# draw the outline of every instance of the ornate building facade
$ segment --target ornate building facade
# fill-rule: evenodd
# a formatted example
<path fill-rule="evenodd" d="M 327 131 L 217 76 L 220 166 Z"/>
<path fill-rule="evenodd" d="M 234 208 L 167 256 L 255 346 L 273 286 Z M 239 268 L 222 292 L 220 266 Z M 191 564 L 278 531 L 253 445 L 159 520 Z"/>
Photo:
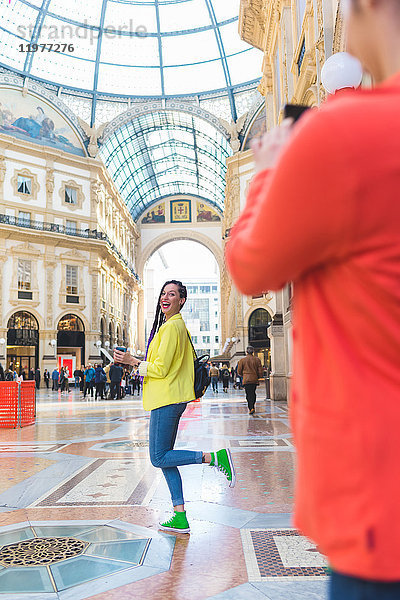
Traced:
<path fill-rule="evenodd" d="M 18 369 L 51 369 L 65 362 L 71 371 L 80 366 L 100 359 L 99 347 L 116 343 L 134 346 L 136 342 L 137 302 L 141 285 L 135 271 L 138 230 L 127 208 L 102 162 L 87 155 L 83 134 L 75 118 L 61 102 L 21 88 L 4 80 L 0 84 L 2 96 L 15 111 L 9 118 L 3 109 L 0 139 L 0 259 L 2 270 L 0 297 L 0 362 L 8 367 L 11 363 Z M 46 135 L 46 126 L 51 130 L 51 122 L 57 124 L 63 135 Z"/>
<path fill-rule="evenodd" d="M 257 111 L 246 122 L 242 139 L 241 150 L 228 160 L 226 196 L 223 228 L 225 241 L 229 236 L 229 232 L 245 203 L 247 188 L 255 172 L 249 143 L 252 137 L 259 135 L 277 125 L 282 118 L 284 105 L 288 103 L 318 106 L 325 98 L 325 92 L 321 84 L 321 70 L 325 60 L 335 52 L 344 50 L 345 44 L 344 32 L 339 3 L 335 0 L 324 1 L 320 0 L 241 0 L 239 19 L 239 31 L 242 39 L 263 52 L 264 56 L 260 69 L 262 78 L 258 89 L 264 98 Z M 225 352 L 234 363 L 245 355 L 245 348 L 249 343 L 253 345 L 270 373 L 270 387 L 271 397 L 277 399 L 287 398 L 291 375 L 291 285 L 277 293 L 269 293 L 267 289 L 262 296 L 255 298 L 242 298 L 230 281 L 227 272 L 222 273 L 222 305 L 229 307 L 222 324 L 223 337 L 226 341 Z"/>

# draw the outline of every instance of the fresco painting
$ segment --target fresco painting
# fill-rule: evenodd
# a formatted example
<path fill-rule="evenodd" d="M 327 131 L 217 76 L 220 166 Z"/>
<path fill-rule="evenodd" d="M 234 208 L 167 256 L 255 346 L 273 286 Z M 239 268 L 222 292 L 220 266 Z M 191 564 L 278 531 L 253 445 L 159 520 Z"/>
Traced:
<path fill-rule="evenodd" d="M 197 202 L 197 222 L 220 222 L 221 220 L 220 215 L 212 208 L 208 205 L 202 202 Z"/>
<path fill-rule="evenodd" d="M 33 94 L 22 95 L 21 91 L 4 87 L 0 91 L 0 133 L 4 133 L 27 141 L 34 142 L 68 152 L 84 156 L 85 152 L 81 141 L 66 119 L 49 104 Z"/>
<path fill-rule="evenodd" d="M 160 204 L 154 208 L 153 208 L 146 213 L 142 220 L 142 224 L 165 223 L 165 204 Z"/>

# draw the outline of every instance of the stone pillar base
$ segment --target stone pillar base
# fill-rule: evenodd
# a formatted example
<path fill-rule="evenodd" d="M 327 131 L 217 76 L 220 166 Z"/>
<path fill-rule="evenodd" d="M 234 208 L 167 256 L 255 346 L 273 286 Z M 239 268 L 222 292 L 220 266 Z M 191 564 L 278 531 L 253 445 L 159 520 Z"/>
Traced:
<path fill-rule="evenodd" d="M 287 380 L 286 375 L 278 375 L 270 374 L 270 391 L 272 400 L 287 400 Z"/>

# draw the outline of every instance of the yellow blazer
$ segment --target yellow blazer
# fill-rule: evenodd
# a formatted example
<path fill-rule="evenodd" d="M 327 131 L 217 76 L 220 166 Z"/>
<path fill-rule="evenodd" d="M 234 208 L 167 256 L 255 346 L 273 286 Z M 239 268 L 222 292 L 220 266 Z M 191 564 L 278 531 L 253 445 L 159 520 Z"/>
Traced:
<path fill-rule="evenodd" d="M 164 406 L 176 403 L 189 402 L 195 400 L 194 387 L 194 356 L 192 347 L 189 340 L 185 323 L 180 313 L 170 318 L 162 325 L 149 346 L 147 360 L 141 363 L 139 373 L 145 376 L 143 384 L 143 405 L 145 410 L 152 410 Z"/>

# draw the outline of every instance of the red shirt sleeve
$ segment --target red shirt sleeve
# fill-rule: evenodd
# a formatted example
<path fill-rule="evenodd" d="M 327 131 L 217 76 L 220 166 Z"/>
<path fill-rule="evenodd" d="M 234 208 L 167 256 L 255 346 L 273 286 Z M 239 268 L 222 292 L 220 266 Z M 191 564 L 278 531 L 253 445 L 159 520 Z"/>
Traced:
<path fill-rule="evenodd" d="M 339 260 L 346 254 L 351 233 L 352 205 L 349 198 L 354 186 L 352 172 L 351 156 L 344 157 L 346 142 L 340 132 L 345 128 L 335 124 L 328 111 L 321 110 L 303 118 L 274 171 L 264 171 L 256 175 L 249 190 L 246 206 L 232 230 L 226 248 L 226 257 L 228 268 L 237 287 L 243 294 L 254 295 L 267 291 L 281 289 L 287 282 L 296 280 L 308 271 L 321 266 L 330 260 Z"/>

